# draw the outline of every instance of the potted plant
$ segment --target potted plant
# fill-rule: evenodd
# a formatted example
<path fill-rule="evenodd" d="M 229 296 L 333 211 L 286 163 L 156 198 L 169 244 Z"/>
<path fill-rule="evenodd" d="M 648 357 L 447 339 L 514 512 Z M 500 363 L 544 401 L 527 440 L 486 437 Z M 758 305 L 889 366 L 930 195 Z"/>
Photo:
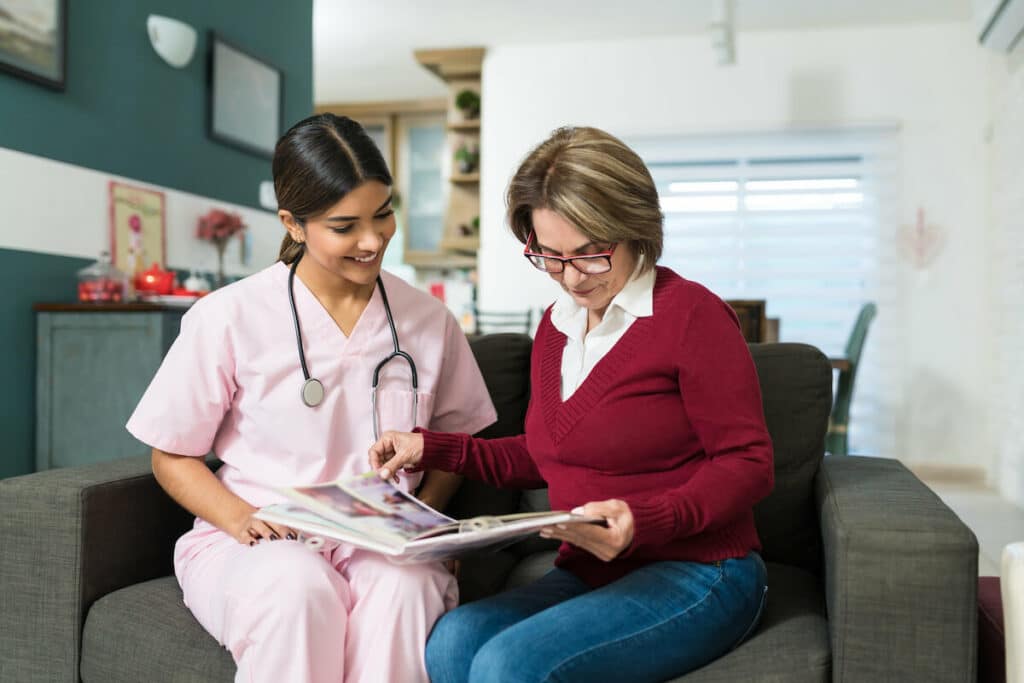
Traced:
<path fill-rule="evenodd" d="M 476 145 L 464 142 L 457 149 L 455 153 L 455 160 L 458 165 L 458 171 L 462 174 L 470 174 L 476 170 L 479 162 L 479 150 Z"/>
<path fill-rule="evenodd" d="M 475 119 L 479 116 L 481 103 L 480 95 L 473 90 L 468 89 L 464 89 L 457 94 L 455 98 L 455 105 L 463 114 L 464 118 L 469 119 Z"/>

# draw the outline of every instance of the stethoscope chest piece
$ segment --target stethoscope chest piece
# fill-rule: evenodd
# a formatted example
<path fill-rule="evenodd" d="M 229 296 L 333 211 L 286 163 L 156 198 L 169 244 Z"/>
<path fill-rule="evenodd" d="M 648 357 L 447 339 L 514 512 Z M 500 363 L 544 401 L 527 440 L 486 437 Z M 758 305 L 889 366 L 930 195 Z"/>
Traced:
<path fill-rule="evenodd" d="M 301 390 L 302 401 L 309 407 L 316 407 L 322 402 L 325 394 L 324 388 L 321 382 L 315 378 L 310 378 L 305 380 Z"/>

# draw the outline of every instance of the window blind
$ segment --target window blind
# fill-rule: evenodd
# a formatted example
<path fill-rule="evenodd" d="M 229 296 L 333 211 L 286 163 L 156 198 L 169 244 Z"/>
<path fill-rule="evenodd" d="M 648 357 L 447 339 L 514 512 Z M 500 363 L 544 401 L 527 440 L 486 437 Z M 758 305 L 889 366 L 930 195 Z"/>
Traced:
<path fill-rule="evenodd" d="M 874 300 L 880 311 L 869 332 L 858 370 L 850 419 L 849 443 L 850 453 L 893 454 L 898 447 L 893 408 L 899 399 L 901 362 L 897 355 L 903 337 L 897 244 L 899 192 L 896 131 L 874 130 L 643 138 L 628 140 L 648 165 L 658 190 L 665 219 L 665 242 L 661 263 L 706 286 L 724 299 L 765 299 L 767 316 L 780 319 L 780 341 L 809 343 L 831 357 L 841 357 L 862 304 Z"/>

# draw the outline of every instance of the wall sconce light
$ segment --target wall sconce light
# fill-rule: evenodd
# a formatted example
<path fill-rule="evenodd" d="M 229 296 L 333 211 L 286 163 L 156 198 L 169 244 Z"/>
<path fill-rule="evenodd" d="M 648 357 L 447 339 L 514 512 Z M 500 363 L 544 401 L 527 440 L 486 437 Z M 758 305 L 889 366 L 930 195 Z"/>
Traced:
<path fill-rule="evenodd" d="M 151 44 L 158 55 L 171 66 L 177 68 L 182 68 L 188 65 L 194 55 L 197 38 L 197 32 L 193 27 L 179 20 L 159 15 L 150 15 L 147 19 L 147 30 Z"/>

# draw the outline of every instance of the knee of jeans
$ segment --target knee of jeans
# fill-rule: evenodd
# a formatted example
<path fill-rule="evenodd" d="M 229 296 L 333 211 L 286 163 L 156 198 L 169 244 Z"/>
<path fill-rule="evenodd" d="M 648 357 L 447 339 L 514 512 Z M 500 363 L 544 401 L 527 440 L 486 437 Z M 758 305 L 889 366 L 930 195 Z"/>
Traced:
<path fill-rule="evenodd" d="M 456 680 L 466 680 L 471 661 L 476 653 L 478 646 L 479 633 L 474 627 L 474 620 L 467 615 L 465 608 L 459 608 L 442 616 L 435 624 L 428 638 L 425 649 L 425 663 L 430 680 L 438 683 Z"/>
<path fill-rule="evenodd" d="M 490 640 L 481 647 L 473 658 L 470 670 L 469 680 L 476 682 L 497 682 L 524 680 L 525 673 L 523 656 L 503 639 L 498 637 Z"/>
<path fill-rule="evenodd" d="M 463 610 L 459 608 L 442 616 L 435 624 L 428 638 L 426 646 L 426 656 L 428 663 L 433 659 L 440 662 L 451 658 L 460 647 L 466 647 L 468 639 L 472 632 L 467 620 L 463 618 Z"/>

